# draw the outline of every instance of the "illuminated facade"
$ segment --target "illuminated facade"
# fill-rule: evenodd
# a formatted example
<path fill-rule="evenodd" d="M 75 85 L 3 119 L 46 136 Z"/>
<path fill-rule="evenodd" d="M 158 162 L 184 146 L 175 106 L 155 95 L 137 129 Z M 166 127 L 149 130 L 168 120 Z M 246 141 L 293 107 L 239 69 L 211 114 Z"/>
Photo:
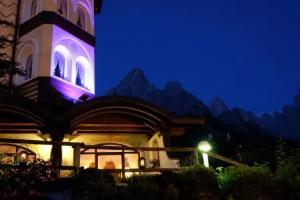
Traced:
<path fill-rule="evenodd" d="M 168 168 L 177 166 L 177 160 L 169 157 L 166 152 L 160 152 L 156 151 L 148 152 L 138 150 L 134 147 L 165 147 L 167 143 L 167 138 L 172 137 L 182 136 L 187 128 L 195 125 L 199 126 L 203 125 L 203 120 L 192 118 L 179 118 L 172 116 L 161 109 L 142 100 L 128 97 L 100 97 L 94 98 L 95 88 L 95 73 L 94 50 L 95 45 L 94 28 L 94 0 L 22 0 L 18 12 L 12 11 L 18 7 L 17 0 L 1 0 L 12 12 L 12 16 L 19 16 L 19 27 L 18 34 L 19 42 L 16 53 L 16 59 L 27 72 L 26 76 L 17 76 L 13 79 L 18 86 L 17 91 L 19 96 L 11 95 L 0 95 L 0 138 L 66 142 L 75 142 L 88 145 L 80 150 L 80 166 L 110 169 L 118 169 L 122 168 L 130 169 L 139 167 L 139 161 L 141 157 L 145 158 L 147 167 L 150 161 L 154 162 L 161 167 Z M 70 166 L 74 165 L 74 150 L 68 146 L 32 144 L 1 144 L 0 150 L 17 153 L 27 152 L 25 156 L 38 156 L 47 160 L 56 156 L 59 164 Z M 126 150 L 114 149 L 108 149 L 105 147 L 126 147 Z"/>
<path fill-rule="evenodd" d="M 38 0 L 21 0 L 19 17 L 20 21 L 19 39 L 20 43 L 17 48 L 16 59 L 27 72 L 27 76 L 19 76 L 15 77 L 15 84 L 26 87 L 35 80 L 43 78 L 49 81 L 55 89 L 59 92 L 66 98 L 75 100 L 84 94 L 92 98 L 95 92 L 94 46 L 95 48 L 94 25 L 94 0 L 50 0 L 46 1 Z M 39 94 L 29 94 L 23 90 L 26 97 L 36 101 L 40 98 Z"/>

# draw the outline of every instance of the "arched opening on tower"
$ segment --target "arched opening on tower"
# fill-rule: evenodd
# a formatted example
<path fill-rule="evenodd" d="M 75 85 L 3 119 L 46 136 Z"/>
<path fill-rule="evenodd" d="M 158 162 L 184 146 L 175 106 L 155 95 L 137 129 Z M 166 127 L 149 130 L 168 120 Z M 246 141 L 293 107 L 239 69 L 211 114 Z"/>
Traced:
<path fill-rule="evenodd" d="M 32 77 L 33 61 L 33 54 L 31 54 L 31 56 L 30 54 L 26 60 L 25 76 L 25 80 L 27 80 L 31 78 Z"/>
<path fill-rule="evenodd" d="M 55 66 L 54 73 L 55 76 L 60 78 L 64 78 L 66 62 L 66 60 L 63 54 L 59 52 L 55 52 L 54 55 L 54 62 Z"/>
<path fill-rule="evenodd" d="M 25 72 L 25 75 L 15 75 L 15 84 L 18 85 L 19 85 L 25 82 L 34 78 L 35 74 L 35 67 L 36 59 L 35 48 L 32 42 L 31 41 L 27 41 L 20 49 L 17 54 L 17 62 L 21 63 L 20 64 L 18 67 Z"/>
<path fill-rule="evenodd" d="M 37 13 L 37 8 L 38 4 L 37 6 L 37 0 L 32 0 L 30 10 L 30 17 L 32 17 L 36 15 Z"/>
<path fill-rule="evenodd" d="M 68 14 L 68 4 L 67 0 L 58 0 L 57 3 L 57 12 L 64 17 L 67 18 Z"/>
<path fill-rule="evenodd" d="M 82 7 L 78 7 L 77 10 L 77 23 L 76 21 L 77 26 L 78 26 L 84 30 L 86 30 L 86 16 L 85 12 Z"/>

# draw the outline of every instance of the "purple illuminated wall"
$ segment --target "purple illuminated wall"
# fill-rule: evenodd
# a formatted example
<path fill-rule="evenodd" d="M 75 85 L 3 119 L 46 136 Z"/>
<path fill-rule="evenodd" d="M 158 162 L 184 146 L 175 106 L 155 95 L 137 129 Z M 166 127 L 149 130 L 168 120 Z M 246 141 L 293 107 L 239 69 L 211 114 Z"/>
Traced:
<path fill-rule="evenodd" d="M 54 85 L 63 95 L 73 99 L 78 99 L 83 93 L 91 94 L 95 94 L 95 82 L 94 59 L 94 48 L 86 43 L 75 37 L 70 34 L 62 29 L 54 25 L 53 27 L 52 50 L 52 54 L 50 76 L 58 80 L 53 83 Z M 59 77 L 55 76 L 55 68 L 57 64 L 54 61 L 54 56 L 55 52 L 59 52 L 61 54 L 65 57 L 65 69 L 63 73 L 65 77 Z M 76 64 L 79 61 L 84 67 L 84 81 L 83 86 L 76 85 L 76 75 L 77 77 Z"/>

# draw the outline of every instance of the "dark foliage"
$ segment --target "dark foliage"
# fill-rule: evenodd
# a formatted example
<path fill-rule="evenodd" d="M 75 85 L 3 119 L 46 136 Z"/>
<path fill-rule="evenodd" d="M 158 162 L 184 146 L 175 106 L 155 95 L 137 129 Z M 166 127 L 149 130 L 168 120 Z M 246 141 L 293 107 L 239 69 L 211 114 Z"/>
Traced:
<path fill-rule="evenodd" d="M 293 149 L 289 153 L 286 147 L 286 144 L 281 138 L 278 142 L 278 144 L 277 149 L 275 154 L 276 160 L 276 169 L 275 173 L 276 187 L 277 188 L 276 193 L 277 198 L 281 200 L 289 200 L 300 199 L 300 173 L 299 169 L 300 161 L 299 163 L 300 156 L 299 145 L 297 148 Z"/>
<path fill-rule="evenodd" d="M 18 67 L 16 66 L 20 65 L 16 62 L 13 62 L 11 58 L 3 50 L 9 46 L 12 46 L 14 42 L 14 40 L 10 39 L 9 38 L 5 36 L 0 34 L 0 85 L 2 85 L 1 90 L 6 89 L 7 89 L 9 85 L 9 81 L 10 75 L 16 75 L 16 74 L 24 76 L 26 75 L 25 71 Z M 0 20 L 0 30 L 10 27 L 11 27 L 15 26 L 11 22 L 4 20 Z"/>
<path fill-rule="evenodd" d="M 254 167 L 229 167 L 220 172 L 218 176 L 219 184 L 223 194 L 223 199 L 229 198 L 239 200 L 255 200 L 262 199 L 266 200 L 270 199 L 274 199 L 272 195 L 274 191 L 274 183 L 272 177 L 271 171 L 267 167 L 263 166 L 256 166 Z"/>
<path fill-rule="evenodd" d="M 73 199 L 76 200 L 111 200 L 115 199 L 116 193 L 116 185 L 113 176 L 100 170 L 90 168 L 80 172 L 77 176 L 74 177 Z"/>
<path fill-rule="evenodd" d="M 178 173 L 170 172 L 166 172 L 161 175 L 143 176 L 135 176 L 131 178 L 127 181 L 128 185 L 128 192 L 132 195 L 132 199 L 137 200 L 142 199 L 149 200 L 153 200 L 157 199 L 166 200 L 207 199 L 216 199 L 219 195 L 218 184 L 216 176 L 213 170 L 208 169 L 202 166 L 196 165 L 186 169 L 182 172 Z"/>
<path fill-rule="evenodd" d="M 0 186 L 0 195 L 1 199 L 6 200 L 15 200 L 44 199 L 48 199 L 41 193 L 45 189 L 44 184 L 51 181 L 55 180 L 51 172 L 48 168 L 46 162 L 42 160 L 38 160 L 33 163 L 27 164 L 22 162 L 17 165 L 1 165 Z"/>

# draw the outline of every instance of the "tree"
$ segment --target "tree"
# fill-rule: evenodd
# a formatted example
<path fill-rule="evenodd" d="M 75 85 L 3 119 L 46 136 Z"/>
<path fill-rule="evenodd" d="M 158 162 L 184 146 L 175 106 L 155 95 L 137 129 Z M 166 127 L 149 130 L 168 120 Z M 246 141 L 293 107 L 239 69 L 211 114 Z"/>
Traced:
<path fill-rule="evenodd" d="M 287 154 L 287 150 L 285 141 L 284 141 L 280 138 L 278 142 L 277 149 L 275 153 L 276 164 L 276 168 L 275 177 L 281 182 L 287 183 L 292 182 L 294 182 L 297 177 L 297 167 L 295 163 L 293 162 L 292 157 Z"/>
<path fill-rule="evenodd" d="M 12 77 L 12 75 L 16 75 L 16 74 L 24 76 L 26 75 L 26 72 L 19 67 L 18 66 L 19 64 L 12 59 L 5 51 L 4 53 L 4 49 L 14 44 L 15 41 L 13 39 L 9 39 L 8 37 L 4 35 L 0 35 L 0 84 L 1 90 L 4 89 L 11 89 L 12 85 L 10 85 L 10 80 Z M 14 24 L 6 20 L 0 20 L 0 30 L 6 29 L 4 28 L 14 27 Z"/>

